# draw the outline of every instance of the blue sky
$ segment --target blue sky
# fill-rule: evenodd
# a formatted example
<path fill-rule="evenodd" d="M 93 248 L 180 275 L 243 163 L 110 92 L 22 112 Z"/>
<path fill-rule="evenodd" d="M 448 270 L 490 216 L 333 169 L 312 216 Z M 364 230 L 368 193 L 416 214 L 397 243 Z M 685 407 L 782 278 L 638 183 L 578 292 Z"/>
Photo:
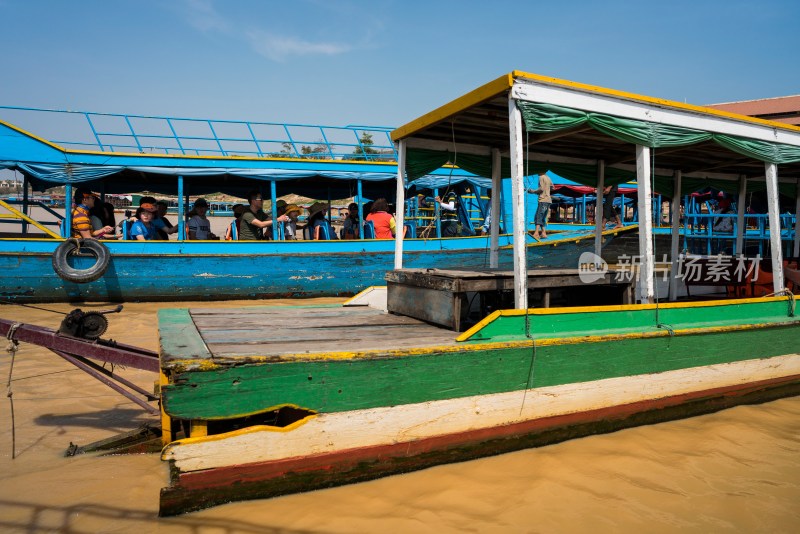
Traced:
<path fill-rule="evenodd" d="M 695 104 L 741 100 L 800 93 L 800 0 L 648 1 L 559 1 L 381 0 L 364 1 L 136 0 L 0 0 L 0 72 L 0 104 L 103 112 L 338 125 L 351 124 L 399 126 L 507 72 L 516 69 Z"/>

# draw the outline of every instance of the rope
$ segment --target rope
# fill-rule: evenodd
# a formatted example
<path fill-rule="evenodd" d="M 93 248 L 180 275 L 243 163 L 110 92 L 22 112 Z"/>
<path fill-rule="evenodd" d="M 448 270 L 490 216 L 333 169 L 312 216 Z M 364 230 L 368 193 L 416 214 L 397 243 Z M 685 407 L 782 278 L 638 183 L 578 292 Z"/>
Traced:
<path fill-rule="evenodd" d="M 7 383 L 7 398 L 9 398 L 11 419 L 12 451 L 12 459 L 15 459 L 15 416 L 13 398 L 13 392 L 11 386 L 13 370 L 16 353 L 19 347 L 19 342 L 15 339 L 13 337 L 21 323 L 14 323 L 9 330 L 7 335 L 8 343 L 5 351 L 10 352 L 11 358 Z"/>
<path fill-rule="evenodd" d="M 10 305 L 20 306 L 49 312 L 61 315 L 67 315 L 67 313 L 59 311 L 35 306 L 16 302 L 5 299 L 0 299 L 0 302 Z"/>
<path fill-rule="evenodd" d="M 531 387 L 535 369 L 536 349 L 536 345 L 535 340 L 531 334 L 530 329 L 530 323 L 529 308 L 526 306 L 525 319 L 525 334 L 528 339 L 531 339 L 532 347 L 531 359 L 527 379 L 520 410 L 520 417 L 522 414 L 528 391 Z"/>

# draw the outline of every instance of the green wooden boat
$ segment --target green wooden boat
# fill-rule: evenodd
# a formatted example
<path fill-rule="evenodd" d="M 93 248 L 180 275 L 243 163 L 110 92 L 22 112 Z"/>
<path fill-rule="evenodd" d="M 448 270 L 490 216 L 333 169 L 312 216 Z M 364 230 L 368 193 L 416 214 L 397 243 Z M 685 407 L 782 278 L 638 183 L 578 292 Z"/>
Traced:
<path fill-rule="evenodd" d="M 513 71 L 391 132 L 398 147 L 398 203 L 403 197 L 402 175 L 411 180 L 453 159 L 473 173 L 492 178 L 494 189 L 510 176 L 513 199 L 513 285 L 507 286 L 505 275 L 470 286 L 438 280 L 433 272 L 409 290 L 402 266 L 403 239 L 395 243 L 395 270 L 388 273 L 388 312 L 363 306 L 164 310 L 160 315 L 164 459 L 171 464 L 171 484 L 161 491 L 161 514 L 169 515 L 234 500 L 272 496 L 342 484 L 642 424 L 709 412 L 740 403 L 758 402 L 800 393 L 800 324 L 784 273 L 780 231 L 780 194 L 789 195 L 800 211 L 796 178 L 780 180 L 778 170 L 790 177 L 800 176 L 800 128 L 679 103 Z M 532 281 L 525 258 L 525 177 L 546 170 L 565 171 L 595 187 L 636 179 L 639 208 L 639 254 L 635 262 L 635 305 L 609 299 L 594 307 L 580 301 L 598 281 L 593 276 L 581 281 L 587 290 L 568 293 L 581 269 L 551 277 L 548 288 L 568 295 L 561 308 Z M 772 296 L 675 302 L 680 272 L 677 225 L 673 229 L 668 294 L 657 294 L 651 203 L 653 189 L 679 197 L 683 179 L 696 186 L 728 180 L 742 194 L 757 184 L 767 191 L 770 227 Z M 437 327 L 472 311 L 474 302 L 486 314 L 463 333 Z M 599 220 L 592 274 L 608 278 L 602 263 Z M 493 222 L 489 266 L 497 267 L 497 225 Z M 732 288 L 738 293 L 754 282 L 755 272 L 747 271 L 747 281 Z M 794 256 L 800 256 L 800 234 L 795 227 Z M 727 271 L 713 270 L 717 287 Z"/>

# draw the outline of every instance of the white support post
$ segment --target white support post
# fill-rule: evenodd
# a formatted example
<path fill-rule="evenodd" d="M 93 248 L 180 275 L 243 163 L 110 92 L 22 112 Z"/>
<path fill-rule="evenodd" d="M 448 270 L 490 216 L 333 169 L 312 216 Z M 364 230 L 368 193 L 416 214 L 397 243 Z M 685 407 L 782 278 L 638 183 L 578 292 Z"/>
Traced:
<path fill-rule="evenodd" d="M 784 281 L 781 236 L 781 232 L 779 202 L 778 179 L 777 165 L 773 163 L 765 163 L 765 175 L 767 190 L 770 246 L 770 255 L 772 260 L 773 282 L 774 293 L 781 292 L 784 288 Z"/>
<path fill-rule="evenodd" d="M 679 281 L 679 272 L 680 236 L 680 215 L 681 199 L 682 177 L 682 171 L 676 170 L 674 174 L 674 191 L 671 204 L 672 212 L 671 241 L 671 273 L 669 289 L 669 301 L 676 301 Z"/>
<path fill-rule="evenodd" d="M 406 158 L 406 140 L 400 140 L 397 147 L 398 155 L 398 162 L 395 211 L 396 232 L 395 241 L 395 250 L 394 269 L 402 269 L 403 251 L 404 225 L 405 193 L 405 186 L 404 182 Z"/>
<path fill-rule="evenodd" d="M 747 179 L 745 175 L 741 175 L 740 178 L 737 202 L 737 233 L 735 247 L 736 254 L 743 255 L 744 249 L 744 237 L 746 230 L 745 218 L 747 186 Z"/>
<path fill-rule="evenodd" d="M 796 258 L 800 255 L 800 178 L 798 178 L 796 182 L 796 202 L 795 223 L 794 232 L 793 253 L 793 257 Z"/>
<path fill-rule="evenodd" d="M 605 185 L 604 180 L 605 168 L 605 164 L 604 160 L 597 160 L 597 185 L 595 209 L 595 230 L 594 253 L 599 257 L 601 256 L 602 246 L 603 216 L 603 192 Z"/>
<path fill-rule="evenodd" d="M 501 164 L 501 157 L 500 150 L 496 148 L 492 150 L 492 195 L 490 205 L 491 212 L 490 231 L 490 268 L 497 268 L 499 264 L 499 230 L 500 208 L 500 201 L 502 189 Z"/>
<path fill-rule="evenodd" d="M 513 98 L 509 98 L 510 157 L 511 161 L 512 189 L 512 209 L 514 288 L 514 295 L 515 309 L 527 309 L 528 305 L 527 292 L 526 235 L 523 174 L 523 157 L 522 120 L 521 114 Z"/>
<path fill-rule="evenodd" d="M 650 148 L 642 145 L 636 145 L 636 159 L 639 225 L 639 233 L 640 269 L 638 281 L 640 298 L 642 303 L 654 303 L 654 286 L 652 228 L 652 200 L 650 162 Z"/>

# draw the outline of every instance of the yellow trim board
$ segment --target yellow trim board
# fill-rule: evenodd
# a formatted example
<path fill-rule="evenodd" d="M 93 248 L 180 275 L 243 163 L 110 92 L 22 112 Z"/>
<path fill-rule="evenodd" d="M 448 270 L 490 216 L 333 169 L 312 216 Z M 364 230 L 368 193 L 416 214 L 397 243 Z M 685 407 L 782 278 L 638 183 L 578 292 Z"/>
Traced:
<path fill-rule="evenodd" d="M 495 97 L 510 89 L 513 85 L 513 72 L 504 75 L 422 116 L 398 128 L 391 132 L 391 139 L 395 141 L 408 137 L 416 132 L 478 104 Z"/>
<path fill-rule="evenodd" d="M 428 127 L 510 90 L 515 80 L 520 78 L 582 91 L 642 102 L 705 115 L 715 116 L 762 125 L 794 132 L 800 132 L 800 126 L 792 125 L 715 109 L 658 98 L 587 84 L 516 70 L 514 70 L 398 128 L 391 132 L 392 141 L 397 141 L 414 135 Z"/>

